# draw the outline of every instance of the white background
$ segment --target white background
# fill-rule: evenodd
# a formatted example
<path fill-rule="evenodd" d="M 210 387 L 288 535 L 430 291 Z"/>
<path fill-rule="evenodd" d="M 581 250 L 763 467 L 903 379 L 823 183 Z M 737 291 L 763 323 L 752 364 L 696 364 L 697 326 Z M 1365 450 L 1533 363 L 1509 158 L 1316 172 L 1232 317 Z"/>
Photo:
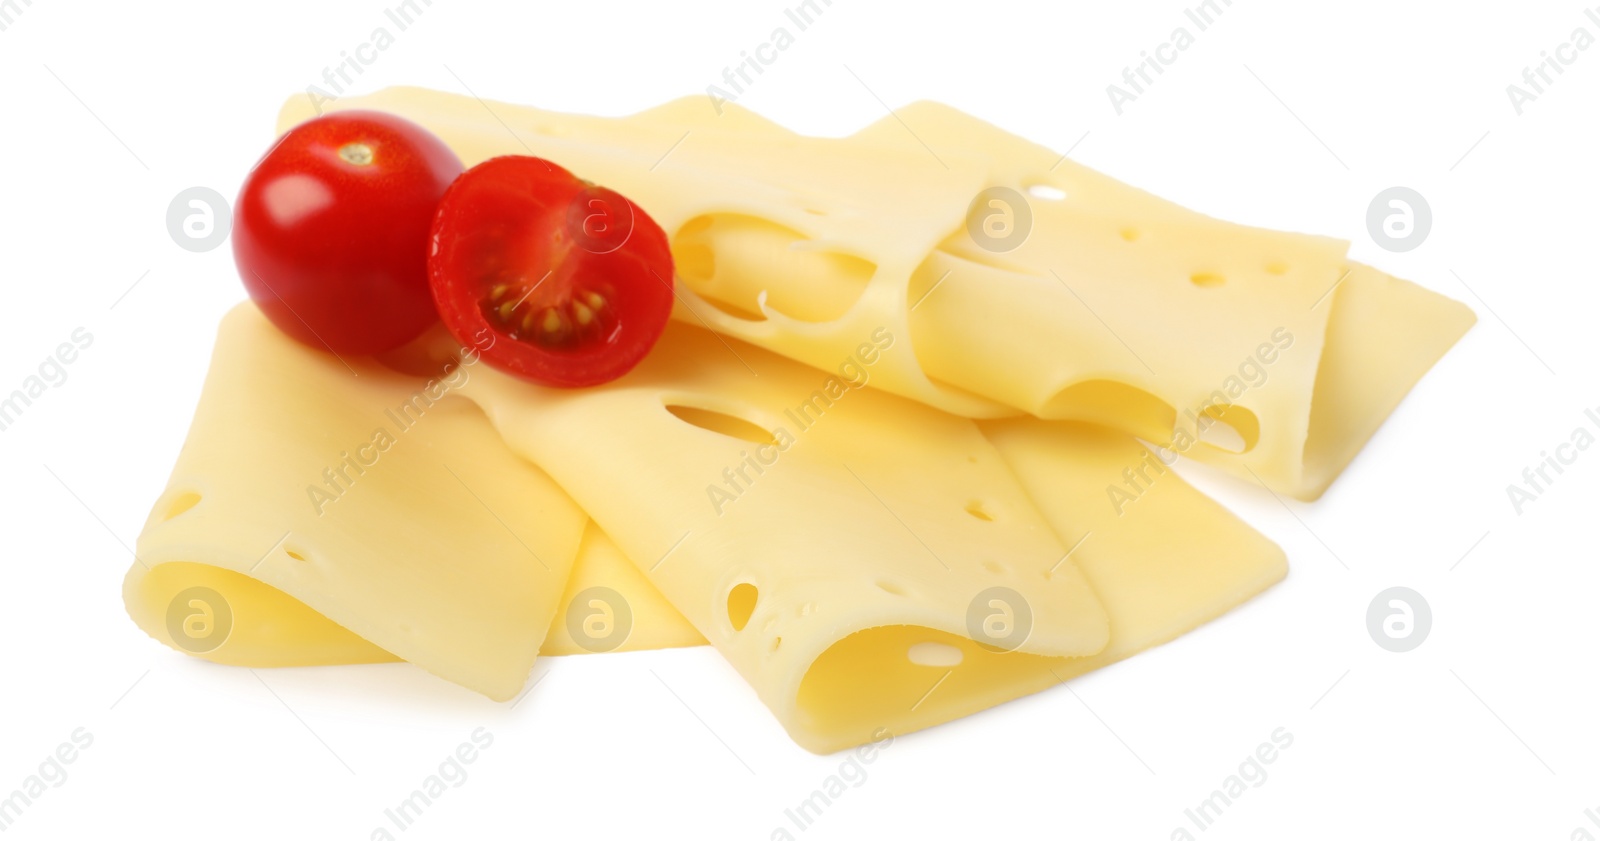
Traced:
<path fill-rule="evenodd" d="M 1481 4 L 1238 0 L 1120 117 L 1105 88 L 1186 20 L 1182 3 L 894 4 L 836 0 L 740 101 L 806 133 L 844 134 L 918 98 L 940 99 L 1186 205 L 1230 220 L 1350 238 L 1354 256 L 1471 304 L 1481 321 L 1410 396 L 1321 502 L 1283 505 L 1262 490 L 1190 468 L 1185 473 L 1287 549 L 1289 580 L 1228 616 L 1172 644 L 1052 690 L 893 743 L 803 837 L 1166 838 L 1179 825 L 1207 838 L 1567 838 L 1600 803 L 1595 544 L 1600 448 L 1587 452 L 1518 516 L 1505 491 L 1600 406 L 1594 253 L 1600 195 L 1600 45 L 1589 49 L 1517 116 L 1505 88 L 1581 26 L 1600 36 L 1579 2 Z M 253 672 L 190 660 L 151 641 L 125 617 L 119 592 L 131 545 L 188 429 L 219 315 L 243 295 L 227 248 L 194 255 L 169 239 L 164 213 L 178 190 L 205 184 L 232 198 L 246 169 L 270 142 L 277 107 L 387 25 L 383 3 L 12 3 L 0 44 L 0 392 L 10 392 L 79 326 L 96 337 L 69 374 L 0 436 L 0 794 L 7 794 L 78 727 L 94 735 L 64 781 L 27 808 L 5 838 L 140 836 L 362 838 L 477 727 L 495 741 L 404 838 L 672 836 L 763 839 L 843 761 L 796 748 L 740 678 L 710 648 L 540 660 L 538 689 L 511 710 L 402 665 Z M 783 24 L 783 3 L 494 4 L 438 0 L 361 77 L 358 91 L 410 83 L 555 109 L 619 115 L 700 91 Z M 1406 255 L 1379 250 L 1365 228 L 1368 201 L 1393 184 L 1416 188 L 1433 207 L 1432 236 Z M 1419 590 L 1435 614 L 1430 638 L 1408 655 L 1380 650 L 1364 628 L 1368 601 L 1395 584 Z M 1279 726 L 1294 733 L 1294 745 L 1203 834 L 1184 817 Z"/>

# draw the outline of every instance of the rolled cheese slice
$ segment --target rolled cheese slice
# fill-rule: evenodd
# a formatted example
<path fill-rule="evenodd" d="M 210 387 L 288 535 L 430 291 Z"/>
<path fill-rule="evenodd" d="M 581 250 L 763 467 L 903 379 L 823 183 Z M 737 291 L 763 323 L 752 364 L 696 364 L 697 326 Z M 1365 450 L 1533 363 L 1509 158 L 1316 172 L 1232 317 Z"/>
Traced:
<path fill-rule="evenodd" d="M 901 350 L 883 338 L 863 345 L 832 376 L 815 372 L 734 340 L 725 344 L 702 329 L 673 326 L 640 369 L 611 385 L 577 392 L 545 389 L 497 376 L 477 376 L 465 393 L 481 403 L 510 446 L 548 470 L 610 534 L 659 589 L 740 671 L 799 745 L 822 754 L 865 742 L 881 732 L 907 733 L 1003 703 L 1166 642 L 1238 605 L 1282 578 L 1287 568 L 1280 548 L 1185 483 L 1152 452 L 1125 433 L 1081 424 L 1027 419 L 970 423 L 864 387 L 884 358 Z M 1110 634 L 1105 646 L 1088 655 L 1064 652 L 1099 613 L 1079 589 L 1080 574 L 1105 612 Z M 1121 507 L 1106 495 L 1131 470 L 1145 478 L 1139 498 Z M 1040 541 L 1041 518 L 1052 539 Z"/>
<path fill-rule="evenodd" d="M 1182 479 L 1147 448 L 1123 433 L 1079 423 L 1051 423 L 1032 418 L 981 422 L 980 424 L 1056 531 L 1079 547 L 1072 554 L 1111 616 L 1112 642 L 1100 655 L 1053 666 L 1055 675 L 1064 679 L 1172 639 L 1219 616 L 1284 578 L 1288 564 L 1281 548 Z M 1110 501 L 1106 488 L 1123 483 L 1130 471 L 1141 477 L 1142 493 L 1132 501 Z"/>
<path fill-rule="evenodd" d="M 1152 452 L 1124 433 L 1083 424 L 1017 419 L 983 422 L 981 426 L 1060 536 L 1074 546 L 1071 556 L 1096 592 L 1110 617 L 1111 639 L 1105 650 L 1091 657 L 1063 658 L 1013 652 L 1003 659 L 973 657 L 986 649 L 971 636 L 940 635 L 909 628 L 884 629 L 875 636 L 857 635 L 833 647 L 818 660 L 802 683 L 799 703 L 812 711 L 814 731 L 793 734 L 802 745 L 820 753 L 848 747 L 852 741 L 839 735 L 846 721 L 900 719 L 902 710 L 946 694 L 968 712 L 1048 688 L 1174 639 L 1236 607 L 1283 579 L 1288 569 L 1281 548 L 1155 461 Z M 1133 504 L 1121 509 L 1107 503 L 1106 486 L 1122 482 L 1125 470 L 1141 470 L 1155 478 Z M 893 644 L 910 653 L 931 645 L 954 653 L 942 660 L 908 657 L 891 662 L 875 650 Z"/>
<path fill-rule="evenodd" d="M 458 366 L 446 379 L 424 382 L 355 358 L 343 360 L 299 346 L 276 329 L 247 302 L 224 319 L 196 416 L 175 468 L 137 543 L 137 561 L 126 578 L 123 595 L 131 618 L 159 642 L 220 662 L 250 665 L 368 662 L 397 657 L 497 700 L 510 699 L 521 689 L 560 606 L 587 517 L 545 474 L 507 449 L 474 404 L 455 395 L 477 372 Z"/>
<path fill-rule="evenodd" d="M 875 386 L 957 414 L 981 419 L 1021 414 L 1108 424 L 1304 500 L 1319 497 L 1410 388 L 1476 320 L 1465 306 L 1347 259 L 1345 241 L 1256 229 L 1211 219 L 1094 172 L 1047 149 L 942 105 L 918 102 L 846 139 L 804 138 L 737 107 L 695 97 L 625 118 L 581 117 L 415 89 L 392 89 L 331 104 L 333 108 L 374 108 L 412 118 L 441 136 L 469 164 L 500 154 L 540 154 L 631 196 L 670 232 L 683 286 L 676 315 L 826 370 L 867 331 L 886 326 L 915 350 L 878 371 Z M 296 96 L 280 114 L 280 131 L 312 115 L 310 100 Z"/>
<path fill-rule="evenodd" d="M 750 683 L 798 744 L 820 752 L 866 741 L 880 728 L 908 733 L 1015 697 L 1023 691 L 1011 669 L 1032 657 L 1085 657 L 1108 645 L 1108 617 L 1063 543 L 1016 480 L 1002 456 L 971 422 L 865 386 L 888 359 L 907 352 L 887 330 L 868 333 L 832 375 L 683 324 L 671 326 L 650 356 L 627 377 L 584 390 L 546 389 L 487 371 L 478 373 L 462 392 L 482 406 L 509 446 L 546 470 Z M 919 663 L 953 663 L 962 677 L 934 694 Z"/>
<path fill-rule="evenodd" d="M 176 649 L 215 663 L 256 668 L 320 666 L 395 662 L 403 660 L 326 617 L 289 594 L 252 577 L 207 563 L 178 561 L 161 564 L 147 570 L 137 561 L 130 569 L 126 602 L 139 625 L 155 638 Z M 706 645 L 706 641 L 617 549 L 607 536 L 591 523 L 586 529 L 564 593 L 538 653 L 542 656 L 634 651 Z M 164 610 L 182 593 L 198 586 L 213 591 L 217 604 L 226 606 L 231 627 L 219 645 L 191 640 L 191 634 L 167 629 Z M 395 511 L 396 518 L 411 518 L 427 501 L 420 496 Z M 188 618 L 205 609 L 185 602 Z M 294 446 L 279 439 L 278 446 Z"/>
<path fill-rule="evenodd" d="M 1166 641 L 1236 606 L 1284 575 L 1282 551 L 1169 472 L 1128 435 L 1074 424 L 1010 421 L 985 424 L 981 440 L 957 436 L 984 464 L 953 479 L 931 470 L 920 493 L 874 479 L 908 449 L 875 447 L 895 430 L 965 423 L 857 387 L 893 348 L 863 351 L 835 384 L 827 380 L 769 422 L 789 433 L 787 449 L 761 452 L 732 469 L 736 475 L 827 497 L 838 491 L 810 474 L 805 448 L 839 456 L 845 444 L 858 484 L 856 510 L 825 527 L 863 540 L 843 551 L 916 542 L 941 563 L 971 564 L 970 528 L 985 537 L 979 568 L 987 587 L 970 601 L 965 630 L 862 618 L 861 590 L 920 599 L 949 586 L 948 575 L 921 569 L 897 579 L 872 559 L 839 572 L 844 586 L 797 586 L 814 597 L 784 618 L 789 577 L 763 577 L 752 604 L 721 599 L 717 582 L 765 567 L 739 561 L 750 523 L 774 516 L 753 482 L 723 494 L 663 493 L 608 507 L 650 523 L 691 496 L 728 517 L 744 505 L 745 520 L 707 545 L 687 534 L 658 559 L 631 564 L 593 523 L 586 529 L 577 562 L 549 625 L 542 653 L 572 653 L 697 644 L 705 640 L 645 578 L 678 567 L 684 608 L 710 614 L 707 627 L 724 632 L 726 611 L 751 609 L 745 627 L 761 622 L 756 645 L 822 649 L 816 659 L 791 662 L 798 682 L 757 668 L 751 682 L 792 686 L 793 697 L 773 707 L 801 745 L 823 753 L 866 740 L 879 725 L 902 733 L 1003 702 Z M 377 625 L 429 626 L 439 612 L 370 600 L 364 593 L 279 589 L 264 580 L 273 553 L 251 565 L 216 563 L 251 553 L 252 518 L 283 500 L 259 494 L 288 476 L 273 465 L 314 463 L 328 443 L 369 434 L 369 421 L 427 384 L 361 365 L 367 385 L 358 389 L 341 361 L 283 339 L 246 303 L 225 320 L 202 405 L 171 486 L 155 509 L 127 584 L 128 610 L 153 637 L 198 656 L 229 664 L 259 666 L 381 662 L 397 656 L 345 627 L 347 601 L 378 617 Z M 354 582 L 376 554 L 403 567 L 419 546 L 474 546 L 465 522 L 441 516 L 408 467 L 386 474 L 402 443 L 425 439 L 454 466 L 537 479 L 519 490 L 491 482 L 474 488 L 486 503 L 516 523 L 522 494 L 549 495 L 544 475 L 510 458 L 484 419 L 443 394 L 335 503 L 357 503 L 361 487 L 376 496 L 349 518 L 367 551 L 322 542 L 314 524 L 297 528 L 293 552 L 340 569 Z M 708 333 L 677 328 L 664 354 L 669 365 L 620 389 L 672 407 L 666 430 L 695 439 L 692 451 L 704 454 L 704 439 L 757 437 L 757 426 L 736 416 L 761 411 L 761 389 L 787 391 L 786 375 L 806 371 L 753 348 L 717 343 Z M 1106 609 L 1110 641 L 1093 657 L 1047 656 L 1027 642 L 1041 611 L 1083 610 L 1081 593 L 1063 603 L 1037 582 L 1080 571 Z M 511 382 L 472 383 L 482 370 L 470 369 L 450 384 L 515 416 L 544 390 Z M 656 442 L 657 420 L 575 434 L 569 445 L 585 453 L 610 441 Z M 1127 509 L 1113 509 L 1104 491 L 1129 469 L 1143 471 L 1149 486 Z M 193 514 L 209 520 L 188 532 L 199 548 L 183 549 L 167 526 Z M 801 578 L 826 578 L 828 564 L 806 562 L 802 552 L 781 552 Z M 1026 501 L 992 480 L 995 454 L 1023 485 Z M 1042 558 L 1028 532 L 1038 532 L 1034 503 L 1057 540 Z M 807 524 L 779 520 L 755 544 L 801 535 Z M 418 584 L 448 614 L 458 591 Z M 845 634 L 827 619 L 855 613 L 860 630 Z M 437 428 L 435 438 L 411 438 L 442 417 L 462 419 Z M 435 671 L 479 690 L 446 660 Z M 625 461 L 616 493 L 641 480 Z M 469 663 L 494 652 L 440 651 Z M 968 527 L 949 530 L 931 524 L 952 517 Z M 660 452 L 640 460 L 647 478 Z M 597 458 L 596 469 L 613 470 L 618 461 Z M 930 499 L 947 503 L 931 513 L 922 508 Z"/>

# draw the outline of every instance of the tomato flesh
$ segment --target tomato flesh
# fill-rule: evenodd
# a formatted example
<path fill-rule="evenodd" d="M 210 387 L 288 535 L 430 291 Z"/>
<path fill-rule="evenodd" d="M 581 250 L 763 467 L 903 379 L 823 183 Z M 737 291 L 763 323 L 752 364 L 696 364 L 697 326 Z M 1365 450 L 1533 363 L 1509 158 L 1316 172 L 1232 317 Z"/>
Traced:
<path fill-rule="evenodd" d="M 233 246 L 242 281 L 264 314 L 285 333 L 312 347 L 341 353 L 366 354 L 383 352 L 405 344 L 439 320 L 428 288 L 427 263 L 431 225 L 441 196 L 464 167 L 452 151 L 426 129 L 401 118 L 377 112 L 342 111 L 309 120 L 286 133 L 247 176 L 236 206 Z"/>
<path fill-rule="evenodd" d="M 475 347 L 490 364 L 526 380 L 561 387 L 591 386 L 618 378 L 637 365 L 660 337 L 672 308 L 673 265 L 665 233 L 646 213 L 620 194 L 584 181 L 551 162 L 532 157 L 510 156 L 488 160 L 463 174 L 444 195 L 433 228 L 433 253 L 428 264 L 434 300 L 447 328 L 458 341 Z"/>

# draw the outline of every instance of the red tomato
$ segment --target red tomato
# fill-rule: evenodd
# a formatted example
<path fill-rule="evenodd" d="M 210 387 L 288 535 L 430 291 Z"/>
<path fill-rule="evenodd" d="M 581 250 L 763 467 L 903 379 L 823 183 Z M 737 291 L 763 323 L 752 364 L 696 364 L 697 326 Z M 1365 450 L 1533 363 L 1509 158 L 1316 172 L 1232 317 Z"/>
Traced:
<path fill-rule="evenodd" d="M 643 210 L 618 193 L 582 180 L 553 163 L 533 157 L 509 156 L 488 160 L 465 173 L 447 190 L 434 224 L 430 274 L 434 298 L 445 325 L 457 340 L 478 349 L 491 365 L 528 380 L 560 387 L 589 386 L 617 379 L 637 365 L 661 336 L 673 306 L 673 263 L 665 233 Z"/>
<path fill-rule="evenodd" d="M 285 333 L 312 347 L 353 354 L 378 353 L 405 344 L 438 320 L 427 283 L 429 231 L 440 197 L 464 167 L 455 154 L 430 132 L 406 120 L 379 112 L 345 111 L 312 119 L 288 131 L 247 176 L 235 209 L 234 254 L 245 287 L 265 315 Z"/>

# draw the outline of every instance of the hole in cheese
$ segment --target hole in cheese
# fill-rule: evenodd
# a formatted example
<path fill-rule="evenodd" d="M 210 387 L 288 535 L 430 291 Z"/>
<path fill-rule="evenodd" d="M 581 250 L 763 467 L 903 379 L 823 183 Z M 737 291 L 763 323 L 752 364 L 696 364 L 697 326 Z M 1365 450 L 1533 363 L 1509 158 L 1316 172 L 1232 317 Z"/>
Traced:
<path fill-rule="evenodd" d="M 1243 454 L 1254 448 L 1259 436 L 1259 421 L 1253 412 L 1240 406 L 1220 406 L 1215 405 L 1207 407 L 1201 414 L 1213 420 L 1199 431 L 1200 442 L 1231 453 Z"/>
<path fill-rule="evenodd" d="M 701 298 L 702 304 L 725 314 L 744 321 L 755 322 L 761 322 L 766 321 L 766 315 L 758 311 L 744 309 L 713 298 Z M 685 302 L 685 306 L 694 309 Z"/>
<path fill-rule="evenodd" d="M 308 560 L 307 556 L 303 553 L 296 549 L 286 548 L 286 554 L 291 558 L 295 560 L 304 562 Z"/>
<path fill-rule="evenodd" d="M 746 626 L 754 611 L 759 596 L 759 592 L 755 585 L 748 583 L 740 583 L 729 592 L 727 603 L 727 611 L 730 624 L 735 631 L 742 631 Z"/>
<path fill-rule="evenodd" d="M 1288 265 L 1281 261 L 1274 261 L 1268 263 L 1265 267 L 1265 271 L 1270 274 L 1280 276 L 1288 273 Z"/>
<path fill-rule="evenodd" d="M 888 726 L 897 735 L 969 714 L 992 697 L 996 687 L 1019 681 L 1041 688 L 1057 685 L 1047 669 L 1061 667 L 1062 659 L 1011 651 L 996 651 L 963 636 L 922 626 L 890 625 L 860 631 L 837 642 L 815 659 L 803 678 L 795 700 L 797 720 L 819 737 L 840 739 Z M 930 693 L 938 677 L 908 657 L 911 647 L 929 642 L 945 644 L 963 653 L 960 669 Z"/>
<path fill-rule="evenodd" d="M 687 238 L 703 234 L 710 229 L 715 217 L 708 215 L 702 215 L 691 219 L 679 228 L 678 238 Z"/>
<path fill-rule="evenodd" d="M 724 313 L 743 320 L 762 321 L 766 318 L 757 308 L 744 308 L 707 294 L 706 290 L 713 286 L 717 269 L 716 256 L 710 245 L 699 242 L 675 242 L 672 248 L 675 272 L 680 281 L 702 296 L 704 303 Z M 708 229 L 711 223 L 710 217 L 700 217 L 680 228 L 680 237 Z"/>
<path fill-rule="evenodd" d="M 201 495 L 194 492 L 183 492 L 172 499 L 165 508 L 161 519 L 163 522 L 171 520 L 195 507 L 201 500 Z"/>
<path fill-rule="evenodd" d="M 1007 570 L 1003 564 L 992 560 L 986 560 L 981 563 L 985 570 L 993 574 L 1004 574 Z"/>
<path fill-rule="evenodd" d="M 762 320 L 762 299 L 768 308 L 798 321 L 821 323 L 837 320 L 854 306 L 876 271 L 876 264 L 860 257 L 825 248 L 795 230 L 758 217 L 727 213 L 698 216 L 681 226 L 672 237 L 672 250 L 679 278 L 697 294 L 728 314 L 749 320 Z"/>
<path fill-rule="evenodd" d="M 1140 437 L 1153 441 L 1168 440 L 1178 416 L 1172 407 L 1162 399 L 1146 391 L 1119 381 L 1097 379 L 1080 382 L 1064 388 L 1042 404 L 1039 416 L 1052 419 L 1077 420 L 1125 429 Z"/>
<path fill-rule="evenodd" d="M 679 276 L 687 281 L 708 282 L 714 276 L 716 268 L 715 255 L 710 246 L 702 243 L 689 243 L 680 245 L 673 249 L 674 265 Z"/>
<path fill-rule="evenodd" d="M 907 657 L 913 664 L 930 667 L 943 667 L 947 668 L 958 666 L 964 658 L 963 652 L 954 646 L 937 642 L 922 642 L 911 645 L 908 651 Z"/>
<path fill-rule="evenodd" d="M 878 588 L 888 593 L 901 596 L 905 595 L 905 590 L 895 583 L 883 580 L 878 580 L 875 583 Z"/>
<path fill-rule="evenodd" d="M 1043 184 L 1035 184 L 1027 187 L 1027 193 L 1033 197 L 1046 200 L 1057 201 L 1062 200 L 1066 198 L 1066 192 L 1059 188 L 1051 185 Z"/>
<path fill-rule="evenodd" d="M 1225 277 L 1220 274 L 1212 272 L 1197 272 L 1190 275 L 1190 280 L 1194 285 L 1205 288 L 1210 288 L 1222 286 L 1226 281 Z"/>
<path fill-rule="evenodd" d="M 667 411 L 682 421 L 705 430 L 760 445 L 777 445 L 777 440 L 773 433 L 753 422 L 720 411 L 679 404 L 667 404 Z"/>
<path fill-rule="evenodd" d="M 975 518 L 987 522 L 991 522 L 995 519 L 986 509 L 982 500 L 972 500 L 965 507 L 966 512 Z"/>
<path fill-rule="evenodd" d="M 1132 242 L 1136 240 L 1140 237 L 1140 233 L 1137 229 L 1131 228 L 1123 228 L 1119 233 L 1122 239 L 1128 242 Z"/>

